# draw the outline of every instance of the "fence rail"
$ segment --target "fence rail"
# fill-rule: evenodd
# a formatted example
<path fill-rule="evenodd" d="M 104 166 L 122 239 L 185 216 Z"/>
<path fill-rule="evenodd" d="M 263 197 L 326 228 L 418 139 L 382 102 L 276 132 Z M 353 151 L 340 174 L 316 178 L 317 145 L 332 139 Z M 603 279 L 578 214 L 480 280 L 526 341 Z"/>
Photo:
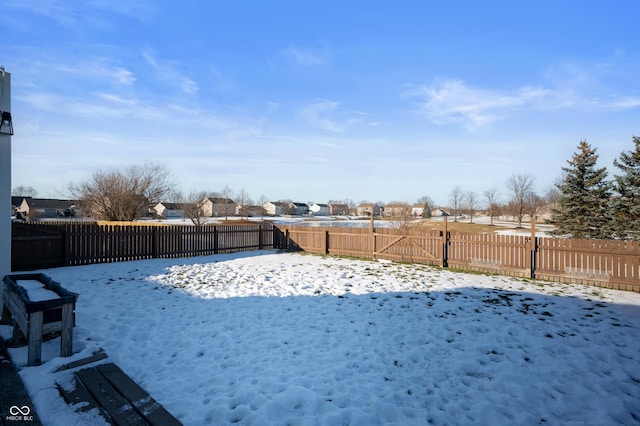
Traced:
<path fill-rule="evenodd" d="M 330 254 L 426 264 L 530 278 L 534 278 L 640 292 L 640 247 L 638 241 L 590 240 L 536 237 L 534 228 L 530 236 L 479 234 L 446 230 L 446 223 L 441 231 L 382 229 L 348 228 L 303 226 L 280 226 L 284 240 L 282 247 L 305 250 L 313 253 Z"/>
<path fill-rule="evenodd" d="M 157 258 L 173 258 L 274 248 L 298 249 L 314 253 L 408 262 L 573 283 L 640 292 L 640 244 L 634 241 L 592 240 L 536 237 L 533 229 L 530 236 L 479 234 L 446 230 L 446 221 L 442 230 L 409 230 L 328 227 L 257 224 L 243 225 L 187 226 L 104 225 L 82 223 L 52 224 L 12 223 L 12 270 L 17 271 L 54 267 Z"/>
<path fill-rule="evenodd" d="M 12 270 L 17 271 L 55 267 L 158 258 L 174 258 L 274 248 L 274 230 L 271 224 L 193 226 L 101 225 L 92 223 L 42 224 L 14 222 L 12 226 Z"/>

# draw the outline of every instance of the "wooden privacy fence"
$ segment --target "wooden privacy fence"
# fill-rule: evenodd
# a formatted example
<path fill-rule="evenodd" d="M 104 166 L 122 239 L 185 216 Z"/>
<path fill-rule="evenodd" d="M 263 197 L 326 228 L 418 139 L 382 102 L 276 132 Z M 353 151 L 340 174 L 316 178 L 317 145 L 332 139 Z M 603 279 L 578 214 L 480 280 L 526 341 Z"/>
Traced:
<path fill-rule="evenodd" d="M 66 266 L 158 258 L 174 258 L 274 248 L 274 230 L 272 224 L 224 225 L 191 226 L 187 225 L 158 226 L 138 225 L 100 225 L 93 223 L 77 223 L 55 224 L 25 223 L 13 222 L 12 227 L 12 270 L 17 271 Z"/>
<path fill-rule="evenodd" d="M 53 224 L 14 223 L 12 227 L 12 270 L 17 271 L 63 266 L 158 258 L 174 258 L 265 249 L 298 249 L 314 253 L 427 264 L 431 265 L 572 283 L 580 283 L 609 288 L 640 292 L 640 247 L 638 241 L 590 240 L 535 237 L 535 227 L 529 236 L 478 234 L 447 230 L 446 223 L 442 230 L 398 229 L 380 228 L 359 228 L 273 225 L 269 224 L 189 226 L 105 225 L 81 223 Z"/>
<path fill-rule="evenodd" d="M 313 253 L 419 263 L 447 267 L 562 282 L 587 284 L 602 287 L 640 292 L 640 243 L 630 241 L 594 240 L 536 237 L 534 226 L 530 236 L 479 234 L 446 230 L 446 224 L 442 231 L 413 229 L 402 230 L 381 228 L 356 228 L 297 226 L 279 226 L 282 241 L 278 241 L 278 247 L 303 250 Z"/>

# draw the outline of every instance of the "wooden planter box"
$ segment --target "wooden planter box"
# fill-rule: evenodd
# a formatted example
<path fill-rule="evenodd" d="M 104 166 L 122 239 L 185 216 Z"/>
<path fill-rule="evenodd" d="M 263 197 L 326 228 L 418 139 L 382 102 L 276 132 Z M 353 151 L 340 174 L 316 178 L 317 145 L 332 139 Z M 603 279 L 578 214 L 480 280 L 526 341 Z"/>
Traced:
<path fill-rule="evenodd" d="M 19 274 L 5 276 L 3 280 L 4 284 L 3 296 L 2 323 L 9 323 L 13 321 L 14 329 L 13 333 L 14 343 L 18 341 L 21 332 L 26 338 L 28 343 L 28 366 L 41 364 L 41 348 L 43 335 L 59 331 L 61 336 L 60 356 L 70 356 L 72 352 L 73 326 L 75 321 L 74 312 L 78 294 L 66 290 L 60 284 L 44 274 Z M 28 290 L 20 285 L 20 281 L 28 282 L 32 288 L 34 281 L 42 285 L 34 291 L 45 290 L 34 300 L 30 299 Z"/>

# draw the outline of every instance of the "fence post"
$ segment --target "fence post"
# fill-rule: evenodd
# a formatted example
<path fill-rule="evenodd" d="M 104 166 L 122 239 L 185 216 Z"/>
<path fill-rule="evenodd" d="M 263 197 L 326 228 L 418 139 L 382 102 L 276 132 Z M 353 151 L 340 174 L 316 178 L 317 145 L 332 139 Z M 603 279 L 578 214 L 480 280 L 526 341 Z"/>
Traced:
<path fill-rule="evenodd" d="M 530 248 L 530 278 L 535 279 L 536 271 L 536 262 L 538 247 L 538 243 L 536 235 L 536 219 L 531 217 L 531 225 Z"/>
<path fill-rule="evenodd" d="M 258 249 L 261 250 L 263 249 L 263 232 L 262 225 L 259 225 L 259 229 L 258 244 Z"/>
<path fill-rule="evenodd" d="M 282 246 L 280 235 L 281 233 L 278 227 L 274 225 L 272 225 L 272 233 L 273 249 L 282 249 L 281 244 Z"/>
<path fill-rule="evenodd" d="M 158 228 L 160 227 L 154 226 L 152 229 L 152 248 L 151 257 L 153 258 L 157 258 L 159 250 L 158 249 Z"/>
<path fill-rule="evenodd" d="M 218 254 L 219 247 L 218 236 L 217 226 L 214 226 L 214 254 Z"/>
<path fill-rule="evenodd" d="M 446 214 L 443 218 L 443 224 L 442 239 L 442 245 L 443 249 L 442 254 L 443 257 L 442 262 L 442 267 L 448 267 L 448 249 L 450 242 L 450 235 L 448 229 L 448 224 L 447 217 Z"/>
<path fill-rule="evenodd" d="M 372 259 L 375 260 L 376 260 L 377 257 L 376 236 L 375 228 L 371 228 L 372 250 Z"/>
<path fill-rule="evenodd" d="M 70 235 L 72 231 L 72 229 L 74 225 L 70 224 L 66 226 L 65 225 L 63 238 L 64 250 L 64 261 L 63 259 L 64 266 L 70 266 L 70 251 L 71 239 Z"/>
<path fill-rule="evenodd" d="M 324 247 L 324 254 L 329 254 L 329 231 L 327 230 L 325 230 Z"/>

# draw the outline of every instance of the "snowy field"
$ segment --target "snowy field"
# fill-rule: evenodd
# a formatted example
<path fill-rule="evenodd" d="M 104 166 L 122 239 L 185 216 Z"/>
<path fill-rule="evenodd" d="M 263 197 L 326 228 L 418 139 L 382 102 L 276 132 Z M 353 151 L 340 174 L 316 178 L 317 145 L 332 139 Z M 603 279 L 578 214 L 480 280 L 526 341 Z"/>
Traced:
<path fill-rule="evenodd" d="M 156 260 L 60 268 L 42 271 L 79 295 L 73 358 L 58 358 L 59 339 L 44 343 L 42 366 L 26 367 L 27 347 L 10 350 L 45 425 L 100 424 L 94 412 L 78 414 L 64 403 L 54 385 L 71 386 L 71 371 L 53 372 L 58 366 L 89 355 L 101 346 L 118 365 L 186 425 L 214 424 L 371 425 L 383 424 L 590 425 L 634 424 L 640 421 L 640 294 L 479 274 L 464 274 L 423 266 L 266 251 L 184 259 Z M 11 333 L 5 325 L 3 336 Z"/>

